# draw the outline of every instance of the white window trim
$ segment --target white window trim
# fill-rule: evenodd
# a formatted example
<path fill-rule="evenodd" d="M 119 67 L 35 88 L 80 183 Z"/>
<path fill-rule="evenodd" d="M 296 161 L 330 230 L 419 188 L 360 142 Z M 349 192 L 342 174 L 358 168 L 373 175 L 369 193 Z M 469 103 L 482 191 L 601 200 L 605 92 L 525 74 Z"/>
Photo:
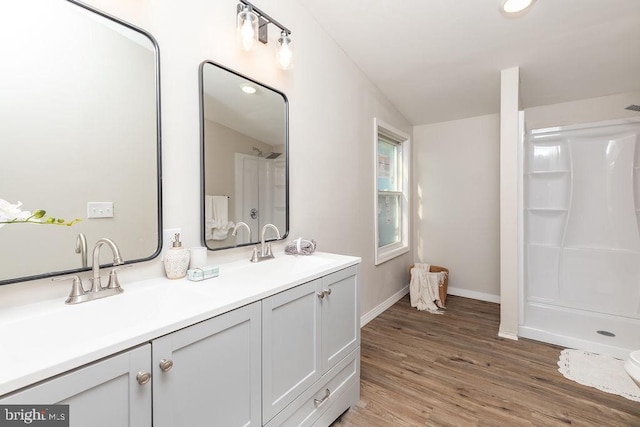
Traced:
<path fill-rule="evenodd" d="M 410 136 L 379 119 L 373 118 L 374 132 L 373 148 L 374 156 L 374 227 L 375 231 L 374 250 L 374 261 L 376 266 L 408 252 L 410 247 L 409 241 L 410 213 L 410 199 L 411 195 L 410 180 L 410 173 L 411 143 Z M 378 245 L 379 238 L 378 217 L 378 200 L 377 167 L 378 139 L 379 133 L 382 133 L 400 144 L 402 148 L 402 192 L 401 205 L 402 215 L 401 240 L 399 242 L 379 248 Z"/>

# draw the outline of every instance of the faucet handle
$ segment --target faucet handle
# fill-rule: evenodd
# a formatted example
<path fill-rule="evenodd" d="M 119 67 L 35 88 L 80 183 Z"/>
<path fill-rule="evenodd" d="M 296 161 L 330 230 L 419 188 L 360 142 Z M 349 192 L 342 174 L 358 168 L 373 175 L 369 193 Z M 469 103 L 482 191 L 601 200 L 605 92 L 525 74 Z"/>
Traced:
<path fill-rule="evenodd" d="M 258 246 L 254 247 L 252 252 L 252 256 L 250 260 L 252 262 L 256 262 L 260 261 L 260 259 L 258 253 Z"/>
<path fill-rule="evenodd" d="M 118 267 L 113 267 L 110 272 L 109 274 L 109 278 L 108 283 L 106 289 L 116 289 L 122 292 L 123 290 L 120 285 L 117 275 L 117 271 L 120 270 L 127 268 L 132 267 L 132 263 L 127 265 L 122 265 Z"/>
<path fill-rule="evenodd" d="M 53 278 L 52 281 L 73 280 L 72 285 L 72 289 L 68 297 L 65 301 L 65 303 L 70 304 L 80 302 L 81 297 L 85 295 L 85 291 L 82 284 L 82 281 L 78 275 L 67 275 Z"/>

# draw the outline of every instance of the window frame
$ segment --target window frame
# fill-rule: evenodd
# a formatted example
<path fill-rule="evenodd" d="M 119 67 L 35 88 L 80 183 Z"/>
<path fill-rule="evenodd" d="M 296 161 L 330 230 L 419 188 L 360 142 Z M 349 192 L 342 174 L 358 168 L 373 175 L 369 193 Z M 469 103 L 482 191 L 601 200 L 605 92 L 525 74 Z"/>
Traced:
<path fill-rule="evenodd" d="M 411 195 L 410 180 L 411 140 L 409 135 L 389 125 L 378 118 L 374 118 L 373 122 L 374 126 L 374 197 L 374 228 L 375 232 L 374 249 L 374 261 L 376 266 L 408 252 L 410 248 L 409 240 L 410 232 L 410 199 Z M 398 218 L 401 222 L 399 227 L 400 231 L 399 241 L 379 247 L 380 233 L 378 214 L 379 197 L 382 193 L 400 197 L 400 213 Z M 378 190 L 378 143 L 382 135 L 382 140 L 397 144 L 401 158 L 397 163 L 399 191 Z"/>

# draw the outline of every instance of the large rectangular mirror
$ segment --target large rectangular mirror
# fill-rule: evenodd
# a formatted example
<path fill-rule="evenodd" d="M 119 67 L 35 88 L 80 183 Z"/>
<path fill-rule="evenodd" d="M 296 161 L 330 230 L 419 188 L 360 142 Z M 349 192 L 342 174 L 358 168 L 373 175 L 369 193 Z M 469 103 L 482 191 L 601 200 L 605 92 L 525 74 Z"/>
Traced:
<path fill-rule="evenodd" d="M 288 104 L 285 94 L 209 61 L 205 61 L 200 68 L 202 163 L 202 227 L 204 244 L 211 250 L 254 244 L 260 241 L 260 233 L 265 224 L 274 224 L 284 239 L 288 233 L 289 222 L 288 211 Z M 246 223 L 251 232 L 245 227 L 239 227 L 236 236 L 232 235 L 233 227 L 239 222 Z M 270 230 L 265 240 L 273 240 L 275 236 Z"/>
<path fill-rule="evenodd" d="M 151 259 L 159 253 L 161 236 L 159 78 L 159 57 L 157 45 L 150 34 L 73 0 L 15 0 L 3 2 L 0 11 L 0 51 L 3 55 L 0 71 L 0 198 L 12 203 L 22 202 L 22 210 L 45 209 L 48 215 L 81 221 L 71 226 L 24 224 L 8 224 L 0 228 L 0 284 L 87 270 L 93 261 L 88 253 L 88 264 L 83 262 L 82 236 L 86 238 L 89 252 L 98 239 L 108 237 L 116 242 L 126 263 Z M 100 264 L 111 264 L 113 256 L 103 249 Z"/>

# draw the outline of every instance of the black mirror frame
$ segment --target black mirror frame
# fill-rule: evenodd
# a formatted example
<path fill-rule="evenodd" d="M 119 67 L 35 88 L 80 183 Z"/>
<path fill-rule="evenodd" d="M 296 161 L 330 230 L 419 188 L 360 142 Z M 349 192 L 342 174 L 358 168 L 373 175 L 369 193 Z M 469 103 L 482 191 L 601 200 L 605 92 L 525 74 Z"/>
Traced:
<path fill-rule="evenodd" d="M 290 227 L 289 196 L 289 175 L 290 171 L 289 142 L 289 103 L 288 99 L 284 93 L 278 90 L 232 70 L 213 61 L 205 60 L 200 65 L 198 71 L 199 93 L 200 142 L 200 170 L 201 174 L 200 179 L 201 186 L 200 191 L 201 236 L 202 245 L 210 251 L 215 251 L 255 245 L 257 242 L 252 242 L 217 248 L 210 248 L 206 245 L 205 218 L 205 208 L 204 204 L 205 196 L 205 131 L 204 108 L 204 67 L 207 63 L 223 70 L 278 94 L 284 99 L 285 137 L 285 204 L 286 208 L 285 223 L 285 230 L 281 235 L 281 239 L 268 239 L 268 241 L 285 240 L 288 236 Z"/>

